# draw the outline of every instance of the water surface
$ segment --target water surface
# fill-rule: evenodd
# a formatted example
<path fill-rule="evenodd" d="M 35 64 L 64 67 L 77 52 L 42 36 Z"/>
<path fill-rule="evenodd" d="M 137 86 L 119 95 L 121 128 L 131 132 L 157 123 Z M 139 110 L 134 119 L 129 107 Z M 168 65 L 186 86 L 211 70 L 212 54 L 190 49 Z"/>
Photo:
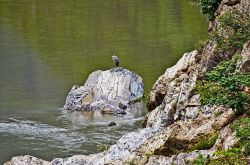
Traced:
<path fill-rule="evenodd" d="M 114 66 L 110 57 L 113 53 L 119 56 L 122 66 L 134 71 L 144 78 L 145 86 L 145 92 L 149 91 L 156 79 L 164 72 L 166 68 L 172 66 L 181 56 L 184 52 L 192 50 L 194 43 L 205 37 L 207 24 L 204 17 L 199 13 L 199 9 L 190 5 L 187 0 L 74 0 L 0 0 L 0 108 L 0 164 L 15 155 L 31 154 L 49 160 L 55 157 L 65 157 L 75 154 L 87 154 L 97 152 L 98 144 L 112 144 L 124 134 L 140 127 L 140 122 L 145 113 L 145 108 L 141 108 L 136 112 L 132 112 L 122 117 L 88 113 L 89 114 L 64 114 L 60 109 L 63 105 L 68 92 L 73 84 L 83 84 L 89 74 L 98 69 L 108 69 Z M 119 126 L 111 128 L 106 127 L 109 121 L 116 121 Z"/>

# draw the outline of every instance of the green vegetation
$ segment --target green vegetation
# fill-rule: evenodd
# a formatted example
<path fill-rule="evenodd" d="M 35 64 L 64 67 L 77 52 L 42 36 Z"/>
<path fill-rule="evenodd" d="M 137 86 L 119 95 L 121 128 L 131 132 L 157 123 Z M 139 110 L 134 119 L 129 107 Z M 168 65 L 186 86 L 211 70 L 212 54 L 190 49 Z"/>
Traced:
<path fill-rule="evenodd" d="M 232 127 L 235 131 L 236 129 L 236 135 L 240 140 L 241 145 L 243 152 L 244 155 L 249 156 L 250 154 L 250 118 L 248 117 L 244 118 L 241 118 L 234 123 Z"/>
<path fill-rule="evenodd" d="M 153 157 L 154 153 L 153 151 L 147 151 L 145 154 L 148 160 L 152 155 Z"/>
<path fill-rule="evenodd" d="M 208 163 L 209 159 L 201 154 L 199 155 L 198 156 L 192 163 L 192 164 L 197 165 L 206 165 Z"/>
<path fill-rule="evenodd" d="M 250 29 L 249 31 L 250 24 L 250 20 L 248 15 L 242 11 L 233 10 L 225 13 L 219 16 L 218 16 L 217 20 L 220 24 L 221 28 L 224 30 L 221 30 L 225 32 L 228 34 L 225 34 L 219 30 L 217 29 L 211 33 L 211 34 L 210 38 L 217 43 L 217 51 L 220 52 L 226 52 L 231 51 L 235 52 L 242 49 L 244 43 L 246 43 L 249 39 L 250 41 Z"/>
<path fill-rule="evenodd" d="M 243 158 L 241 152 L 241 150 L 237 148 L 232 148 L 232 149 L 220 151 L 218 151 L 213 154 L 213 158 L 205 157 L 203 155 L 199 155 L 192 163 L 194 165 L 217 165 L 221 164 L 230 165 L 245 165 L 246 163 Z"/>
<path fill-rule="evenodd" d="M 97 146 L 99 152 L 102 152 L 107 151 L 110 146 L 106 144 L 101 144 Z"/>
<path fill-rule="evenodd" d="M 250 86 L 250 74 L 245 74 L 236 70 L 236 65 L 238 60 L 240 60 L 240 56 L 236 55 L 232 59 L 227 61 L 223 61 L 220 63 L 209 72 L 205 73 L 204 80 L 197 81 L 196 89 L 200 95 L 200 100 L 202 105 L 224 105 L 235 110 L 238 114 L 242 114 L 249 105 L 248 103 L 250 99 L 249 100 L 249 95 L 241 90 L 245 86 Z"/>
<path fill-rule="evenodd" d="M 199 5 L 201 6 L 201 10 L 203 14 L 207 15 L 207 16 L 209 20 L 213 20 L 215 16 L 214 15 L 215 12 L 219 5 L 221 1 L 222 0 L 198 0 Z"/>
<path fill-rule="evenodd" d="M 239 148 L 231 148 L 233 149 L 219 151 L 215 152 L 214 155 L 216 158 L 211 159 L 210 164 L 247 164 L 242 160 L 242 156 L 241 151 Z"/>
<path fill-rule="evenodd" d="M 213 146 L 216 141 L 218 137 L 218 135 L 219 134 L 215 133 L 209 136 L 207 136 L 201 139 L 198 143 L 191 147 L 191 150 L 200 150 L 209 149 Z"/>
<path fill-rule="evenodd" d="M 250 98 L 249 94 L 243 91 L 244 87 L 250 87 L 250 75 L 239 71 L 237 68 L 237 63 L 242 57 L 236 54 L 231 60 L 223 61 L 211 70 L 204 74 L 204 79 L 197 81 L 196 89 L 200 95 L 200 100 L 203 105 L 223 105 L 230 108 L 233 108 L 237 114 L 249 114 L 249 108 Z M 217 53 L 224 53 L 231 55 L 242 50 L 243 44 L 250 40 L 250 21 L 248 13 L 234 9 L 224 13 L 216 18 L 219 25 L 210 35 L 210 39 L 218 45 L 216 47 Z M 215 152 L 212 157 L 200 155 L 191 163 L 197 165 L 216 165 L 220 164 L 235 165 L 245 165 L 247 163 L 245 158 L 250 155 L 250 118 L 248 117 L 238 119 L 231 127 L 236 131 L 236 135 L 239 139 L 239 147 Z M 207 15 L 210 21 L 214 19 L 214 13 L 218 6 L 221 0 L 198 0 L 199 3 L 202 9 L 202 13 Z M 197 148 L 204 148 L 203 143 L 206 144 L 205 141 L 197 146 L 203 146 Z"/>
<path fill-rule="evenodd" d="M 236 131 L 236 135 L 240 140 L 240 147 L 238 148 L 234 148 L 227 150 L 218 151 L 213 154 L 212 158 L 206 157 L 202 155 L 199 155 L 192 163 L 192 164 L 197 165 L 209 165 L 226 164 L 231 165 L 229 164 L 236 165 L 243 165 L 247 164 L 247 163 L 244 158 L 250 155 L 250 117 L 245 117 L 247 118 L 241 118 L 235 121 L 231 128 L 235 130 Z"/>
<path fill-rule="evenodd" d="M 215 67 L 212 70 L 205 73 L 203 79 L 198 81 L 195 88 L 200 95 L 200 101 L 202 105 L 223 105 L 230 108 L 233 108 L 237 114 L 249 114 L 249 109 L 250 97 L 248 93 L 244 92 L 244 87 L 250 87 L 250 75 L 242 72 L 237 69 L 237 64 L 242 57 L 240 55 L 236 55 L 230 60 L 221 62 Z M 210 39 L 214 41 L 217 45 L 216 47 L 217 53 L 233 54 L 242 50 L 243 44 L 250 40 L 250 29 L 249 31 L 250 23 L 248 13 L 234 9 L 226 12 L 216 18 L 219 24 L 218 28 L 213 31 L 210 35 Z M 239 147 L 215 152 L 210 158 L 200 154 L 192 164 L 199 165 L 236 164 L 242 165 L 247 163 L 244 158 L 250 155 L 250 118 L 248 117 L 241 118 L 235 121 L 231 128 L 236 131 L 236 135 L 239 139 Z M 211 13 L 207 15 L 212 17 Z"/>

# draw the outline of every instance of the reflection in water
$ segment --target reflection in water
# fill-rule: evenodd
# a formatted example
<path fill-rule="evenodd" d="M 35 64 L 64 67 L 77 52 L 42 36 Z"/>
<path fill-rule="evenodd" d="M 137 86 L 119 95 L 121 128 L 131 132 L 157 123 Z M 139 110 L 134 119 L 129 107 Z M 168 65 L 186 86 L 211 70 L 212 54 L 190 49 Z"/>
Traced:
<path fill-rule="evenodd" d="M 60 110 L 71 87 L 75 84 L 82 85 L 90 73 L 98 69 L 109 69 L 114 66 L 110 57 L 113 53 L 118 55 L 122 66 L 137 73 L 144 79 L 146 92 L 150 89 L 155 81 L 166 69 L 177 61 L 183 53 L 192 49 L 194 43 L 206 34 L 206 21 L 200 14 L 198 9 L 189 5 L 187 0 L 153 0 L 149 1 L 141 0 L 132 1 L 116 0 L 52 0 L 0 0 L 0 114 L 0 148 L 4 148 L 4 151 L 0 150 L 0 164 L 14 155 L 31 154 L 42 158 L 49 159 L 56 157 L 64 157 L 74 154 L 89 154 L 97 151 L 96 145 L 103 143 L 108 144 L 113 143 L 124 134 L 140 127 L 140 120 L 145 113 L 145 109 L 131 112 L 124 116 L 112 116 L 102 115 L 98 112 L 80 115 L 75 113 L 62 115 Z M 21 117 L 21 121 L 5 122 L 9 117 Z M 110 120 L 118 123 L 117 127 L 106 127 Z M 64 148 L 68 145 L 62 141 L 69 142 L 73 147 L 69 150 Z M 31 123 L 24 123 L 31 120 Z"/>
<path fill-rule="evenodd" d="M 108 126 L 109 121 L 110 122 L 114 122 L 118 125 L 128 124 L 132 124 L 131 125 L 137 121 L 142 119 L 146 112 L 144 105 L 142 102 L 139 102 L 132 105 L 129 105 L 127 109 L 126 110 L 126 114 L 124 115 L 114 115 L 104 114 L 100 111 L 85 111 L 81 112 L 75 111 L 74 112 L 68 111 L 63 111 L 63 117 L 71 122 L 74 127 L 79 127 L 88 125 L 99 126 Z"/>

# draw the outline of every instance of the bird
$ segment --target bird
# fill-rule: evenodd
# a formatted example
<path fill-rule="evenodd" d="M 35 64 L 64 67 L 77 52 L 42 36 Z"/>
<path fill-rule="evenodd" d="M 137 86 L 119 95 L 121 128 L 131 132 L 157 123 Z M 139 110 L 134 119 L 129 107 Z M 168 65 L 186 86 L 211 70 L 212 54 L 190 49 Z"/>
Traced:
<path fill-rule="evenodd" d="M 113 55 L 112 58 L 113 62 L 115 63 L 116 67 L 119 67 L 119 58 L 117 56 Z"/>

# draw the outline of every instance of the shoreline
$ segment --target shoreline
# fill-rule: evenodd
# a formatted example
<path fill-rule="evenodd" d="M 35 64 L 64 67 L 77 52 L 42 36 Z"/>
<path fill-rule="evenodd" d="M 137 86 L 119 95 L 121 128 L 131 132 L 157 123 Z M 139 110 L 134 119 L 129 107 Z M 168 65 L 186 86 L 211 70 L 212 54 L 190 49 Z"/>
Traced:
<path fill-rule="evenodd" d="M 247 41 L 243 43 L 244 47 L 234 48 L 228 46 L 225 50 L 225 43 L 220 43 L 222 47 L 218 47 L 219 36 L 229 36 L 234 34 L 221 26 L 220 18 L 224 18 L 222 16 L 235 10 L 241 10 L 246 14 L 250 12 L 250 2 L 243 0 L 228 4 L 227 0 L 223 0 L 215 13 L 216 18 L 209 25 L 209 33 L 218 32 L 217 37 L 208 40 L 197 50 L 184 54 L 177 64 L 170 68 L 168 68 L 164 74 L 158 78 L 151 91 L 147 106 L 149 111 L 145 118 L 144 126 L 145 128 L 126 134 L 107 150 L 101 153 L 86 155 L 76 155 L 72 157 L 63 159 L 58 157 L 49 162 L 30 156 L 13 157 L 11 161 L 6 163 L 6 165 L 24 163 L 29 160 L 33 164 L 91 164 L 157 164 L 161 163 L 166 164 L 176 164 L 191 163 L 197 159 L 200 155 L 212 157 L 214 152 L 220 148 L 224 150 L 235 147 L 239 142 L 235 132 L 229 127 L 238 117 L 233 109 L 225 106 L 201 106 L 199 95 L 194 93 L 195 88 L 198 80 L 200 80 L 204 73 L 210 70 L 224 60 L 230 60 L 236 52 L 240 53 L 245 59 L 245 61 L 249 60 L 250 43 Z M 245 64 L 242 61 L 241 65 Z"/>

